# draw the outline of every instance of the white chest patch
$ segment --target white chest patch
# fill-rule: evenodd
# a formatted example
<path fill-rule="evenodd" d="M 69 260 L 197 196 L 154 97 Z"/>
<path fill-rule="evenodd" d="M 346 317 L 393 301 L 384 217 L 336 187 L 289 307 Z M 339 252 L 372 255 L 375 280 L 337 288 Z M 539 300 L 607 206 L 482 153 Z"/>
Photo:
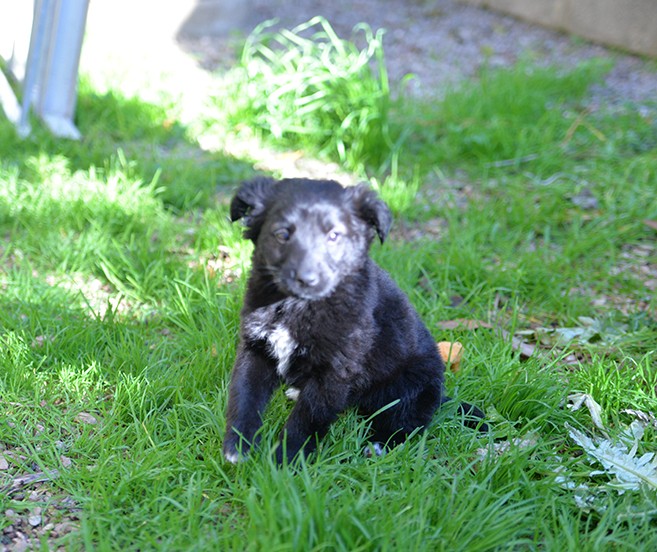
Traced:
<path fill-rule="evenodd" d="M 298 345 L 291 336 L 288 330 L 282 325 L 277 325 L 267 336 L 267 341 L 269 345 L 271 353 L 275 356 L 278 361 L 277 370 L 280 375 L 284 376 L 288 368 L 290 360 Z"/>
<path fill-rule="evenodd" d="M 291 359 L 298 345 L 291 335 L 288 329 L 282 324 L 274 321 L 274 313 L 273 309 L 265 308 L 252 313 L 246 323 L 245 328 L 248 335 L 255 339 L 261 339 L 266 341 L 269 353 L 277 360 L 277 371 L 282 377 L 286 374 Z"/>

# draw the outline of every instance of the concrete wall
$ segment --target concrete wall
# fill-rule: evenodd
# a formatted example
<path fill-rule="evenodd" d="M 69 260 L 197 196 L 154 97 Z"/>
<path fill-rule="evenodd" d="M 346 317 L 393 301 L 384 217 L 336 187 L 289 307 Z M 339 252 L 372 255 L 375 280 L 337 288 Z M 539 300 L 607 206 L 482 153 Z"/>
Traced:
<path fill-rule="evenodd" d="M 633 52 L 657 57 L 657 0 L 460 0 L 468 3 L 504 12 L 535 23 L 576 34 L 596 42 L 614 46 Z"/>

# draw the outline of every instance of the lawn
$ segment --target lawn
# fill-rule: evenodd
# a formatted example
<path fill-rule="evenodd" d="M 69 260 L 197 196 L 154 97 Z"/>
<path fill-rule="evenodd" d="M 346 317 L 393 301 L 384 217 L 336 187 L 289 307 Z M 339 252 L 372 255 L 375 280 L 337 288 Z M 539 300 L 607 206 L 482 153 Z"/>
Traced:
<path fill-rule="evenodd" d="M 411 99 L 388 83 L 381 35 L 363 28 L 359 46 L 340 40 L 317 20 L 314 35 L 260 31 L 249 40 L 240 64 L 217 78 L 216 94 L 203 119 L 184 124 L 178 119 L 173 98 L 154 105 L 116 89 L 102 92 L 82 76 L 77 122 L 84 137 L 79 143 L 55 139 L 40 127 L 24 142 L 0 116 L 0 513 L 0 546 L 12 548 L 20 539 L 42 549 L 211 550 L 657 550 L 657 299 L 657 104 L 645 111 L 629 104 L 590 110 L 586 91 L 610 69 L 614 59 L 591 62 L 569 70 L 523 62 L 509 69 L 483 69 L 477 77 L 433 100 Z M 270 452 L 291 405 L 278 393 L 265 420 L 262 451 L 233 467 L 221 455 L 227 385 L 235 352 L 240 307 L 251 249 L 228 219 L 228 200 L 238 182 L 255 174 L 254 160 L 200 148 L 201 138 L 230 136 L 337 162 L 378 189 L 396 215 L 391 239 L 371 252 L 409 295 L 438 341 L 460 341 L 465 349 L 460 369 L 447 375 L 448 393 L 484 408 L 492 426 L 490 435 L 467 429 L 449 406 L 438 412 L 431 427 L 381 458 L 366 458 L 367 422 L 349 411 L 335 424 L 315 454 L 294 466 L 276 467 Z"/>

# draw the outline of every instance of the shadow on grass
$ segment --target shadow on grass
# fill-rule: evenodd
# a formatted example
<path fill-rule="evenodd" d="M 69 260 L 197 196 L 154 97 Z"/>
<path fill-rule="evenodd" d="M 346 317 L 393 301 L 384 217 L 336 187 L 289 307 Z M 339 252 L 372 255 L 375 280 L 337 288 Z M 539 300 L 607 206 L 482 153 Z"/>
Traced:
<path fill-rule="evenodd" d="M 234 354 L 238 301 L 227 293 L 219 293 L 213 308 L 190 304 L 188 314 L 205 327 L 204 335 L 179 325 L 181 315 L 173 304 L 168 303 L 142 317 L 134 317 L 129 306 L 118 306 L 110 294 L 77 290 L 55 281 L 47 283 L 33 275 L 23 274 L 23 282 L 12 282 L 0 297 L 0 395 L 22 400 L 31 397 L 51 403 L 65 402 L 88 409 L 111 410 L 134 402 L 146 410 L 166 408 L 181 401 L 215 395 L 231 365 L 228 361 Z M 98 304 L 99 295 L 106 300 L 106 305 Z"/>
<path fill-rule="evenodd" d="M 107 174 L 117 160 L 128 167 L 132 176 L 146 185 L 156 180 L 164 204 L 176 210 L 210 206 L 218 185 L 234 185 L 253 174 L 252 163 L 220 153 L 202 150 L 192 136 L 192 132 L 178 121 L 171 118 L 165 106 L 152 104 L 133 97 L 129 98 L 116 91 L 99 94 L 83 81 L 79 89 L 76 123 L 83 136 L 79 142 L 55 138 L 37 120 L 33 120 L 33 132 L 26 140 L 20 140 L 11 124 L 0 116 L 0 148 L 4 165 L 16 166 L 22 179 L 31 180 L 36 176 L 31 172 L 32 160 L 40 157 L 63 158 L 72 172 L 80 170 Z"/>
<path fill-rule="evenodd" d="M 92 367 L 100 367 L 94 377 L 102 388 L 115 385 L 123 378 L 152 376 L 151 386 L 194 396 L 199 386 L 214 390 L 234 348 L 237 309 L 232 298 L 238 291 L 224 289 L 220 274 L 208 276 L 205 263 L 217 261 L 238 238 L 240 230 L 227 222 L 221 186 L 228 191 L 255 172 L 250 162 L 200 148 L 191 130 L 169 116 L 167 108 L 111 92 L 101 95 L 82 82 L 79 95 L 77 124 L 83 137 L 79 142 L 54 138 L 35 120 L 31 137 L 20 141 L 12 125 L 0 116 L 0 344 L 0 388 L 14 373 L 12 392 L 26 385 L 28 395 L 65 387 L 60 373 L 85 373 Z M 84 304 L 90 292 L 106 302 L 122 299 L 128 312 L 113 317 L 111 310 L 97 317 L 98 305 Z M 182 309 L 189 320 L 201 321 L 203 328 L 188 331 L 177 323 Z M 201 300 L 192 293 L 203 287 L 205 295 Z M 180 375 L 194 365 L 194 377 Z"/>

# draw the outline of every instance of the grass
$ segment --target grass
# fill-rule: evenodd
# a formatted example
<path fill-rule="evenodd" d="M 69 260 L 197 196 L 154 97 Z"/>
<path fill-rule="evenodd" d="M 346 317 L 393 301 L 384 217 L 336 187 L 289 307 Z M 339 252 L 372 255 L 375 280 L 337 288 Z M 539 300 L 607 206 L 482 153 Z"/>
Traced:
<path fill-rule="evenodd" d="M 364 166 L 384 164 L 399 138 L 389 126 L 388 112 L 393 105 L 382 46 L 383 31 L 375 33 L 365 24 L 353 30 L 365 44 L 361 49 L 353 42 L 339 38 L 325 19 L 317 17 L 289 31 L 269 32 L 272 22 L 265 23 L 258 27 L 247 40 L 239 65 L 230 72 L 227 94 L 221 94 L 216 98 L 221 110 L 225 110 L 228 126 L 247 126 L 259 133 L 273 136 L 279 145 L 312 149 L 320 155 L 337 158 L 348 169 L 360 169 Z"/>
<path fill-rule="evenodd" d="M 101 95 L 83 82 L 78 113 L 84 141 L 57 141 L 39 129 L 26 143 L 0 118 L 0 529 L 19 528 L 39 547 L 104 550 L 650 550 L 657 544 L 654 485 L 618 493 L 611 476 L 568 436 L 567 424 L 600 439 L 620 444 L 633 417 L 628 410 L 654 413 L 657 408 L 656 232 L 644 220 L 657 220 L 657 111 L 641 114 L 631 106 L 591 113 L 584 103 L 587 88 L 604 74 L 607 63 L 592 63 L 567 72 L 524 64 L 505 70 L 487 70 L 440 101 L 389 99 L 379 34 L 365 37 L 374 50 L 325 39 L 330 30 L 298 42 L 292 34 L 269 38 L 270 50 L 257 49 L 257 71 L 274 70 L 282 82 L 299 63 L 296 46 L 326 50 L 341 67 L 372 51 L 379 64 L 368 82 L 364 65 L 355 73 L 339 73 L 315 107 L 327 105 L 329 113 L 309 117 L 318 133 L 270 137 L 279 147 L 303 147 L 341 160 L 371 180 L 396 211 L 393 239 L 372 253 L 406 290 L 438 340 L 460 340 L 466 348 L 461 371 L 446 377 L 450 394 L 484 407 L 495 429 L 490 437 L 466 429 L 448 406 L 438 413 L 432 427 L 382 458 L 366 459 L 367 422 L 347 412 L 331 430 L 315 455 L 295 468 L 275 468 L 269 444 L 273 444 L 290 406 L 281 394 L 273 400 L 263 429 L 264 449 L 248 462 L 234 467 L 221 459 L 226 388 L 236 346 L 239 313 L 251 248 L 226 220 L 231 185 L 254 172 L 251 161 L 200 150 L 194 129 L 184 128 L 165 101 L 161 106 L 122 96 L 120 89 Z M 369 98 L 367 124 L 340 138 L 351 158 L 325 140 L 351 98 Z M 253 90 L 254 103 L 226 105 L 253 117 L 243 117 L 241 125 L 263 132 L 262 89 Z M 589 410 L 567 408 L 569 394 L 588 393 L 600 405 L 605 429 L 595 428 Z M 272 41 L 292 48 L 291 67 L 267 66 L 261 56 L 281 51 Z M 648 424 L 635 454 L 654 453 L 655 426 Z M 458 319 L 477 321 L 479 330 L 466 330 L 444 324 Z M 308 66 L 304 79 L 327 77 L 322 67 Z M 27 473 L 47 476 L 29 485 L 14 479 Z M 517 339 L 535 350 L 529 359 L 517 347 Z M 39 507 L 43 521 L 33 528 L 28 521 Z M 281 94 L 276 105 L 289 117 L 288 101 Z"/>

